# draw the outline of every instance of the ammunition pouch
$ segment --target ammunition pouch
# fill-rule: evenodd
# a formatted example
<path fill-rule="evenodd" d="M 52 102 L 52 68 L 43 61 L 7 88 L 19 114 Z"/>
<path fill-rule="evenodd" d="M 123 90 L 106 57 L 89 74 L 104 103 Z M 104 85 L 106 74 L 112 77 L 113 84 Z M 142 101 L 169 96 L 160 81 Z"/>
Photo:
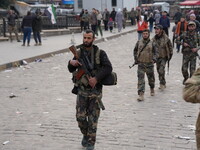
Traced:
<path fill-rule="evenodd" d="M 104 78 L 102 79 L 100 83 L 103 85 L 107 86 L 116 85 L 117 83 L 117 74 L 114 72 L 112 72 Z"/>

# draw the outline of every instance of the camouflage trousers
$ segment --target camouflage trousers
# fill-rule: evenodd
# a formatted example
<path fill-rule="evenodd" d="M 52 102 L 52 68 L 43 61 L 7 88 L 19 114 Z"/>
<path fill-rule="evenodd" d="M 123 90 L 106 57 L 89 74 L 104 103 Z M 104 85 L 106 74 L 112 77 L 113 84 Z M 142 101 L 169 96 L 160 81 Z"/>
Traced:
<path fill-rule="evenodd" d="M 165 67 L 167 62 L 167 58 L 158 58 L 156 64 L 158 75 L 160 83 L 160 84 L 165 85 L 166 85 L 165 74 Z"/>
<path fill-rule="evenodd" d="M 195 130 L 196 134 L 196 138 L 197 150 L 200 150 L 200 114 L 199 112 L 198 118 L 196 124 L 196 132 Z"/>
<path fill-rule="evenodd" d="M 17 28 L 16 26 L 10 26 L 9 24 L 8 29 L 10 36 L 10 40 L 12 41 L 13 40 L 12 37 L 12 32 L 14 32 L 16 37 L 16 40 L 20 40 L 19 39 Z"/>
<path fill-rule="evenodd" d="M 155 81 L 154 68 L 154 64 L 152 63 L 139 63 L 138 66 L 137 74 L 138 78 L 138 96 L 140 93 L 144 93 L 145 91 L 145 73 L 146 73 L 148 80 L 148 81 L 150 88 L 154 88 L 155 86 Z"/>
<path fill-rule="evenodd" d="M 191 53 L 187 54 L 183 54 L 182 69 L 182 74 L 184 78 L 184 80 L 186 80 L 190 77 L 191 77 L 194 72 L 195 72 L 196 68 L 196 55 L 194 53 Z M 188 70 L 189 68 L 190 72 L 189 74 Z"/>
<path fill-rule="evenodd" d="M 83 135 L 88 137 L 88 144 L 90 145 L 94 145 L 96 141 L 96 137 L 97 127 L 98 120 L 100 113 L 100 108 L 98 102 L 98 97 L 87 97 L 79 94 L 77 95 L 76 112 L 76 117 L 78 124 L 79 127 Z"/>

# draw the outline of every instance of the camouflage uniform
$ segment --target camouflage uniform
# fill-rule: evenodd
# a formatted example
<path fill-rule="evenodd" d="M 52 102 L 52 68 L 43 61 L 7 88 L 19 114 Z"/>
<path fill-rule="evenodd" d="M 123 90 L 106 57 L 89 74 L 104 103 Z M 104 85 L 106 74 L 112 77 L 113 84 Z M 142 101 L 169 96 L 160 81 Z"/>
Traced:
<path fill-rule="evenodd" d="M 137 73 L 138 79 L 138 95 L 145 92 L 145 72 L 146 74 L 147 75 L 150 88 L 152 89 L 155 87 L 155 83 L 154 66 L 154 62 L 156 62 L 157 56 L 157 49 L 154 43 L 148 39 L 149 40 L 146 40 L 142 39 L 136 43 L 136 45 L 134 49 L 134 58 L 135 60 L 138 64 L 138 69 Z M 149 43 L 146 45 L 147 41 Z M 146 46 L 145 47 L 145 48 L 142 47 Z"/>
<path fill-rule="evenodd" d="M 196 59 L 197 53 L 192 52 L 191 48 L 196 48 L 199 44 L 200 46 L 200 35 L 195 31 L 191 32 L 187 31 L 185 32 L 181 35 L 181 36 L 177 38 L 177 43 L 180 44 L 183 42 L 184 43 L 186 43 L 190 45 L 190 47 L 185 47 L 183 44 L 182 51 L 183 56 L 182 67 L 182 72 L 184 79 L 183 83 L 184 82 L 188 79 L 188 78 L 192 76 L 192 75 L 196 69 Z M 189 75 L 188 71 L 188 67 L 189 67 L 190 73 Z"/>
<path fill-rule="evenodd" d="M 199 91 L 200 81 L 200 68 L 198 68 L 194 73 L 191 78 L 190 78 L 185 82 L 185 86 L 183 90 L 183 99 L 187 102 L 196 103 L 200 103 L 200 95 Z M 200 150 L 200 113 L 199 113 L 196 123 L 196 129 L 195 134 L 196 132 L 196 138 L 197 150 Z"/>
<path fill-rule="evenodd" d="M 166 86 L 164 85 L 166 85 L 165 74 L 165 68 L 167 61 L 169 61 L 171 58 L 173 54 L 173 50 L 171 41 L 170 40 L 167 35 L 163 32 L 161 36 L 160 37 L 156 35 L 154 37 L 152 40 L 155 42 L 158 48 L 158 51 L 159 55 L 156 63 L 157 69 L 157 70 L 159 77 L 160 85 Z"/>
<path fill-rule="evenodd" d="M 100 109 L 102 106 L 101 100 L 102 96 L 102 84 L 100 84 L 101 79 L 103 79 L 106 75 L 110 74 L 112 70 L 112 66 L 104 50 L 99 50 L 98 47 L 94 45 L 93 46 L 93 52 L 88 52 L 90 51 L 85 50 L 83 46 L 81 46 L 80 50 L 80 54 L 79 58 L 83 57 L 82 53 L 83 51 L 87 52 L 88 57 L 92 64 L 94 69 L 90 71 L 96 78 L 98 82 L 93 90 L 88 83 L 88 81 L 86 77 L 86 75 L 83 75 L 80 80 L 76 81 L 76 85 L 78 88 L 76 107 L 76 117 L 78 124 L 79 127 L 83 135 L 83 136 L 87 137 L 87 145 L 90 145 L 95 146 L 97 127 L 98 120 L 100 113 Z M 68 68 L 71 73 L 75 72 L 80 69 L 78 68 L 80 67 L 75 67 L 68 63 Z M 96 57 L 95 56 L 98 50 L 100 51 L 99 58 L 94 58 Z M 95 59 L 98 59 L 99 63 L 100 64 L 97 64 L 97 60 Z M 92 73 L 95 72 L 94 74 Z"/>

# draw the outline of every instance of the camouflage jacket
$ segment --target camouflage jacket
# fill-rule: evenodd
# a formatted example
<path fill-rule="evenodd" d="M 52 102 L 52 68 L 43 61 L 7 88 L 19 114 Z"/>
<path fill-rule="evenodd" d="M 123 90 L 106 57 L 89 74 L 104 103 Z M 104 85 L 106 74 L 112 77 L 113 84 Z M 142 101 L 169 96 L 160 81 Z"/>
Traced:
<path fill-rule="evenodd" d="M 196 47 L 200 46 L 200 35 L 195 31 L 190 33 L 190 32 L 187 31 L 185 32 L 180 36 L 177 38 L 176 43 L 179 44 L 187 43 L 189 46 L 185 47 L 184 44 L 182 48 L 182 52 L 183 54 L 186 53 L 192 53 L 191 49 L 194 48 L 198 48 Z"/>
<path fill-rule="evenodd" d="M 155 42 L 158 49 L 159 56 L 157 57 L 160 58 L 167 58 L 168 60 L 171 59 L 171 58 L 173 54 L 173 49 L 172 44 L 168 36 L 164 33 L 159 37 L 155 36 L 154 36 L 152 40 L 154 41 L 152 42 Z"/>
<path fill-rule="evenodd" d="M 151 40 L 150 41 L 142 39 L 143 40 L 139 40 L 136 44 L 135 49 L 134 47 L 134 51 L 133 53 L 135 61 L 141 63 L 148 63 L 155 62 L 157 59 L 158 55 L 158 51 L 155 43 Z M 147 45 L 146 45 L 147 41 L 148 43 Z M 145 45 L 145 48 L 142 47 L 144 47 Z"/>

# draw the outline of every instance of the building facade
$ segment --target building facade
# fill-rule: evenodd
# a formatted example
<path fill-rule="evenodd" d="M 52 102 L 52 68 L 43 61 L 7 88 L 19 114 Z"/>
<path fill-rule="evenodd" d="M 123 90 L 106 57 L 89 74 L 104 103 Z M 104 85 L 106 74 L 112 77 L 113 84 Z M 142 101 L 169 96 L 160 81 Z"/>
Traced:
<path fill-rule="evenodd" d="M 88 9 L 90 11 L 93 9 L 91 8 L 95 8 L 101 11 L 104 11 L 105 7 L 106 8 L 110 11 L 111 11 L 113 7 L 114 8 L 117 10 L 119 8 L 121 9 L 126 7 L 130 12 L 131 8 L 136 8 L 139 4 L 139 0 L 74 0 L 74 8 L 75 12 L 79 12 L 83 9 Z"/>

